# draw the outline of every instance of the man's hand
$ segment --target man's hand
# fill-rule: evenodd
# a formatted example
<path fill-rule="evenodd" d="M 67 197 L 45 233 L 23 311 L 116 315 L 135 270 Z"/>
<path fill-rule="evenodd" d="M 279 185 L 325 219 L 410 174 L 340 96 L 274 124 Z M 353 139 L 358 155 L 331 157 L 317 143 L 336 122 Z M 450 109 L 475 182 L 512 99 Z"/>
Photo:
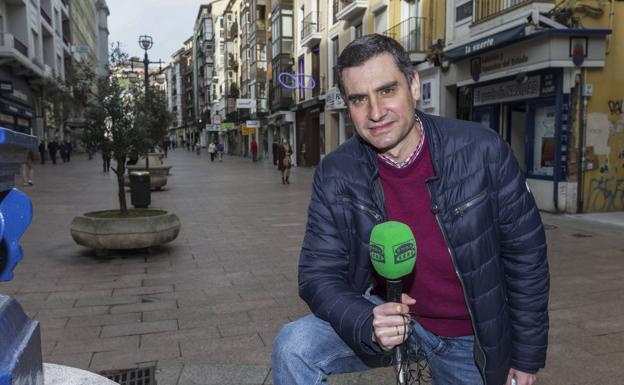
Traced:
<path fill-rule="evenodd" d="M 409 306 L 417 303 L 414 299 L 402 293 L 401 304 L 390 302 L 376 306 L 373 310 L 373 339 L 385 350 L 390 350 L 403 342 L 406 338 L 410 320 L 409 311 Z"/>
<path fill-rule="evenodd" d="M 522 372 L 518 370 L 511 368 L 508 375 L 505 385 L 512 385 L 512 378 L 515 378 L 516 385 L 531 385 L 535 382 L 536 378 L 535 374 Z"/>

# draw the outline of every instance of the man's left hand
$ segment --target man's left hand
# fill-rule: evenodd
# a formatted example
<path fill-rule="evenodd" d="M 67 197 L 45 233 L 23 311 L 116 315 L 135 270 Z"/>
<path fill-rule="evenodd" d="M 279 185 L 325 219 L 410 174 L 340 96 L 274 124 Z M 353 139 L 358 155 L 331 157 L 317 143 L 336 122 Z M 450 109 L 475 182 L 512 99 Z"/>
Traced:
<path fill-rule="evenodd" d="M 536 375 L 531 373 L 527 373 L 511 368 L 508 375 L 505 385 L 512 385 L 512 378 L 515 378 L 516 385 L 533 385 L 536 379 Z"/>

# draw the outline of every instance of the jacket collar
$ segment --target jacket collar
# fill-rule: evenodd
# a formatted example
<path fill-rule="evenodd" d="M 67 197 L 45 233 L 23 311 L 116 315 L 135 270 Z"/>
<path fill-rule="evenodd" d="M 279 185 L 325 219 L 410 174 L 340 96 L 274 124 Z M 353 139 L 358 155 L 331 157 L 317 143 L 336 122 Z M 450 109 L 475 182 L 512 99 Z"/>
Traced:
<path fill-rule="evenodd" d="M 442 164 L 441 149 L 442 135 L 440 128 L 430 115 L 417 110 L 414 111 L 420 119 L 422 123 L 426 138 L 426 142 L 431 156 L 435 175 L 432 179 L 439 179 Z M 366 142 L 356 133 L 357 139 L 359 142 L 364 153 L 363 157 L 369 172 L 370 177 L 372 182 L 379 177 L 377 153 L 374 148 Z"/>

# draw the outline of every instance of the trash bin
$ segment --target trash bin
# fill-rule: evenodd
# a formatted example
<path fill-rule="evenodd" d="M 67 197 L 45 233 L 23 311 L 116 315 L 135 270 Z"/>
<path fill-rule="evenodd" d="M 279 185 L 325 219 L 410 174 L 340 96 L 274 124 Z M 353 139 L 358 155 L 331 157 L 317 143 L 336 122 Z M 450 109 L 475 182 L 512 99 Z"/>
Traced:
<path fill-rule="evenodd" d="M 134 171 L 129 173 L 130 184 L 131 200 L 131 204 L 136 208 L 146 208 L 150 205 L 151 201 L 150 190 L 150 173 L 146 171 Z"/>

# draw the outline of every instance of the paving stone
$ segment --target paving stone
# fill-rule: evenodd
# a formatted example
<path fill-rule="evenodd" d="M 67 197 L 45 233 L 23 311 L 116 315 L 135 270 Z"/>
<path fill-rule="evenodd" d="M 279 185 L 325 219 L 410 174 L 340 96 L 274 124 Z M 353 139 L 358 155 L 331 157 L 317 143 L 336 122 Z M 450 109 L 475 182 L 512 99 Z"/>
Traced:
<path fill-rule="evenodd" d="M 100 336 L 102 328 L 98 326 L 94 326 L 92 327 L 68 327 L 61 329 L 58 328 L 54 329 L 43 329 L 41 334 L 43 338 L 50 340 L 61 340 L 76 339 L 80 340 L 87 339 L 94 339 Z"/>
<path fill-rule="evenodd" d="M 133 368 L 137 367 L 142 363 L 174 358 L 180 356 L 179 349 L 175 346 L 163 346 L 159 348 L 151 349 L 128 349 L 94 353 L 89 369 L 100 372 L 106 370 Z"/>
<path fill-rule="evenodd" d="M 141 335 L 141 348 L 151 348 L 165 345 L 174 344 L 174 345 L 180 342 L 185 342 L 192 341 L 196 342 L 220 338 L 219 330 L 215 327 L 206 327 L 202 328 L 184 329 L 172 332 L 168 332 L 148 334 Z"/>
<path fill-rule="evenodd" d="M 101 326 L 119 324 L 126 324 L 141 321 L 141 314 L 137 312 L 137 313 L 112 314 L 92 315 L 70 317 L 66 327 Z"/>
<path fill-rule="evenodd" d="M 97 297 L 93 298 L 81 299 L 77 300 L 74 306 L 77 307 L 85 306 L 106 305 L 110 305 L 131 304 L 135 303 L 140 302 L 140 296 L 107 296 L 105 297 Z"/>
<path fill-rule="evenodd" d="M 60 299 L 71 299 L 92 298 L 110 296 L 113 291 L 109 289 L 105 289 L 93 290 L 87 291 L 76 288 L 76 290 L 68 291 L 56 291 L 51 293 L 48 298 L 49 300 Z"/>
<path fill-rule="evenodd" d="M 108 337 L 143 334 L 154 333 L 177 330 L 178 326 L 177 321 L 173 320 L 168 320 L 166 321 L 144 322 L 140 322 L 128 324 L 122 324 L 103 326 L 101 337 Z"/>
<path fill-rule="evenodd" d="M 120 350 L 131 350 L 139 348 L 140 336 L 122 336 L 124 337 L 102 338 L 80 339 L 72 339 L 58 340 L 54 348 L 53 354 L 90 353 Z"/>
<path fill-rule="evenodd" d="M 104 314 L 108 313 L 109 306 L 82 306 L 84 307 L 61 308 L 43 309 L 38 312 L 38 316 L 43 318 L 46 317 L 52 318 L 57 317 L 73 317 L 80 316 L 97 315 Z"/>
<path fill-rule="evenodd" d="M 173 291 L 173 285 L 163 285 L 161 286 L 147 286 L 132 288 L 122 288 L 113 290 L 113 296 L 130 296 L 150 294 L 169 292 Z"/>
<path fill-rule="evenodd" d="M 51 363 L 73 367 L 85 370 L 89 370 L 89 366 L 92 358 L 92 353 L 78 353 L 76 354 L 61 354 L 57 355 L 53 354 L 43 356 L 43 361 L 47 363 Z"/>
<path fill-rule="evenodd" d="M 140 303 L 135 303 L 126 305 L 122 305 L 112 306 L 110 310 L 110 314 L 129 313 L 140 312 L 160 310 L 171 309 L 177 309 L 177 305 L 176 301 L 150 301 L 146 302 L 144 300 Z"/>
<path fill-rule="evenodd" d="M 269 368 L 265 365 L 185 365 L 180 376 L 179 384 L 192 385 L 262 385 L 267 375 Z"/>
<path fill-rule="evenodd" d="M 218 352 L 223 353 L 227 351 L 237 351 L 243 349 L 263 348 L 264 345 L 258 335 L 254 334 L 255 335 L 248 335 L 232 337 L 219 338 L 203 341 L 184 341 L 180 343 L 183 358 L 185 355 L 193 356 L 206 353 Z"/>

